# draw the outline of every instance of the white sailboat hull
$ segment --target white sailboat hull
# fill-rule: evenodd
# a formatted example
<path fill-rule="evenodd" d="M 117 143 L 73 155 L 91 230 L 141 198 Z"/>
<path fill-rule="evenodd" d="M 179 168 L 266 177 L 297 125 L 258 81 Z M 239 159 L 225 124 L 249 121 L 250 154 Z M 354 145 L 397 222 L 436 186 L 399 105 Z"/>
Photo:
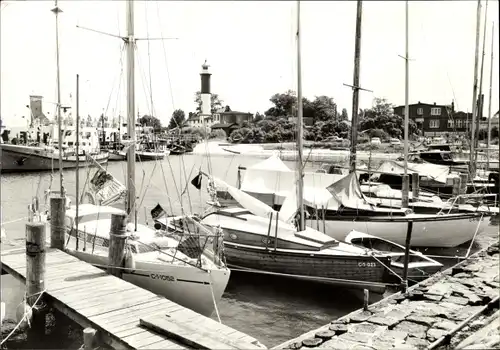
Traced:
<path fill-rule="evenodd" d="M 131 283 L 168 299 L 205 316 L 210 316 L 213 312 L 215 308 L 215 303 L 219 303 L 229 280 L 230 272 L 228 269 L 216 269 L 212 270 L 208 273 L 200 269 L 194 268 L 189 265 L 180 265 L 161 263 L 156 263 L 141 261 L 136 257 L 135 270 L 125 270 L 123 274 L 123 279 Z M 68 253 L 82 260 L 95 265 L 99 267 L 108 265 L 108 258 L 106 255 L 73 250 L 68 248 Z M 213 296 L 211 289 L 213 287 Z"/>
<path fill-rule="evenodd" d="M 411 239 L 411 245 L 418 247 L 455 247 L 471 240 L 474 236 L 477 229 L 477 234 L 481 233 L 489 223 L 489 217 L 483 217 L 475 215 L 462 215 L 458 214 L 440 215 L 410 214 L 403 218 L 376 218 L 370 217 L 366 218 L 360 217 L 350 220 L 341 217 L 337 220 L 325 220 L 325 233 L 334 238 L 340 240 L 344 240 L 349 232 L 353 230 L 365 232 L 373 236 L 385 239 L 401 245 L 405 244 L 409 221 L 413 220 L 413 225 Z M 317 227 L 317 220 L 307 220 L 307 225 L 311 227 Z M 319 226 L 322 227 L 323 223 L 320 221 Z"/>

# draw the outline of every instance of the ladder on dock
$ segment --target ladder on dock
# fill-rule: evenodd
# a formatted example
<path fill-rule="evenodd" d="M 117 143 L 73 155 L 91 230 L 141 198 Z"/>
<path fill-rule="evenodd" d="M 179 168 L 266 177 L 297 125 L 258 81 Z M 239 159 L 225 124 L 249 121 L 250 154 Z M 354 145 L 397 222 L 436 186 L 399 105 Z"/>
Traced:
<path fill-rule="evenodd" d="M 58 249 L 50 248 L 45 251 L 46 260 L 45 267 L 45 299 L 47 303 L 85 328 L 90 327 L 97 330 L 101 341 L 116 349 L 239 349 L 265 349 L 256 339 L 236 330 L 226 326 L 166 299 L 109 274 Z M 1 262 L 2 274 L 6 272 L 24 283 L 26 279 L 26 248 L 19 246 L 8 250 L 2 242 Z"/>

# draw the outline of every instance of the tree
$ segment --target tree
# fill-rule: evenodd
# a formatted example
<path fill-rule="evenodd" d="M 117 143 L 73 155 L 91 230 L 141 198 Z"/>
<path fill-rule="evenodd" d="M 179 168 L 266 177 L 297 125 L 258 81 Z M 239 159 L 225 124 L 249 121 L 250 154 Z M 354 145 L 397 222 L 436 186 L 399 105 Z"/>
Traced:
<path fill-rule="evenodd" d="M 314 111 L 314 121 L 326 121 L 332 119 L 337 119 L 337 106 L 333 99 L 333 98 L 327 96 L 321 95 L 323 96 L 316 96 L 314 100 L 311 104 Z"/>
<path fill-rule="evenodd" d="M 211 111 L 212 115 L 214 113 L 222 107 L 223 100 L 221 100 L 217 94 L 212 93 L 211 96 Z M 201 113 L 202 102 L 201 95 L 201 91 L 196 91 L 195 96 L 196 110 L 198 114 Z"/>
<path fill-rule="evenodd" d="M 340 120 L 348 120 L 348 113 L 346 108 L 343 108 L 340 116 Z"/>
<path fill-rule="evenodd" d="M 394 137 L 401 138 L 404 130 L 404 119 L 401 117 L 393 113 L 393 105 L 383 98 L 375 98 L 371 109 L 366 109 L 363 114 L 363 118 L 359 122 L 359 131 L 374 129 L 378 129 L 382 130 L 390 137 Z M 414 121 L 410 119 L 409 122 L 409 135 L 416 134 L 417 132 L 417 127 Z"/>
<path fill-rule="evenodd" d="M 254 117 L 253 121 L 254 123 L 258 123 L 259 121 L 263 120 L 265 116 L 261 114 L 258 112 L 257 112 Z"/>
<path fill-rule="evenodd" d="M 224 112 L 231 112 L 231 109 L 229 105 L 226 105 L 225 108 Z"/>
<path fill-rule="evenodd" d="M 170 119 L 169 126 L 168 124 L 168 129 L 173 129 L 177 127 L 182 128 L 183 125 L 185 121 L 185 113 L 183 110 L 179 109 L 178 109 L 174 111 Z"/>
<path fill-rule="evenodd" d="M 161 123 L 159 119 L 153 116 L 148 115 L 144 115 L 138 119 L 139 124 L 144 127 L 144 126 L 148 126 L 153 127 L 154 130 L 161 130 Z"/>
<path fill-rule="evenodd" d="M 267 110 L 265 113 L 266 116 L 276 117 L 280 118 L 281 117 L 293 116 L 293 109 L 297 103 L 297 99 L 296 94 L 293 90 L 289 90 L 284 93 L 278 93 L 273 95 L 270 99 L 274 106 Z"/>

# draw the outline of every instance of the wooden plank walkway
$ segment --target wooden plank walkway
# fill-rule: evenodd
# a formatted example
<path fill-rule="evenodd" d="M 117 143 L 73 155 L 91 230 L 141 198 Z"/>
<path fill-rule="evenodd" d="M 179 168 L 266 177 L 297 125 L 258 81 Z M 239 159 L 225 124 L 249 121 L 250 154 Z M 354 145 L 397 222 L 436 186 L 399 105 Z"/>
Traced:
<path fill-rule="evenodd" d="M 153 316 L 162 316 L 182 329 L 189 323 L 201 332 L 210 333 L 222 343 L 229 344 L 228 348 L 235 348 L 234 344 L 244 345 L 239 349 L 264 348 L 256 339 L 188 309 L 157 295 L 111 275 L 60 250 L 51 248 L 46 250 L 46 268 L 45 277 L 46 299 L 52 306 L 84 327 L 90 327 L 98 330 L 100 340 L 116 349 L 192 349 L 194 344 L 182 336 L 170 336 L 157 333 L 143 326 L 140 320 Z M 2 249 L 1 257 L 2 269 L 24 283 L 26 276 L 26 263 L 25 248 L 15 247 L 11 249 Z M 3 241 L 2 248 L 6 248 Z"/>

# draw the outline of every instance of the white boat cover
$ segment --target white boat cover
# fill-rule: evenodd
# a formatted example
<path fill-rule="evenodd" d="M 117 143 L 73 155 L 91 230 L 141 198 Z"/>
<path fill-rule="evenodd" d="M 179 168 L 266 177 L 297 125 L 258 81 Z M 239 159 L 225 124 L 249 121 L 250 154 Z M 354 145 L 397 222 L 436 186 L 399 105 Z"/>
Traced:
<path fill-rule="evenodd" d="M 432 179 L 441 183 L 446 183 L 446 180 L 450 173 L 449 167 L 441 165 L 433 164 L 427 162 L 421 163 L 414 163 L 408 162 L 408 173 L 416 172 L 420 174 L 420 176 L 426 176 L 432 178 Z M 387 160 L 382 162 L 376 171 L 380 173 L 384 173 L 401 175 L 404 174 L 404 163 L 391 160 Z"/>
<path fill-rule="evenodd" d="M 273 155 L 265 160 L 253 165 L 249 167 L 247 167 L 247 171 L 252 170 L 263 170 L 284 171 L 284 172 L 293 171 L 279 158 L 278 154 L 273 154 Z"/>
<path fill-rule="evenodd" d="M 257 216 L 267 218 L 272 212 L 275 216 L 276 212 L 271 207 L 250 195 L 228 184 L 222 180 L 214 177 L 213 179 L 217 188 L 222 189 L 226 189 L 235 200 L 244 208 L 248 210 L 253 214 Z"/>

